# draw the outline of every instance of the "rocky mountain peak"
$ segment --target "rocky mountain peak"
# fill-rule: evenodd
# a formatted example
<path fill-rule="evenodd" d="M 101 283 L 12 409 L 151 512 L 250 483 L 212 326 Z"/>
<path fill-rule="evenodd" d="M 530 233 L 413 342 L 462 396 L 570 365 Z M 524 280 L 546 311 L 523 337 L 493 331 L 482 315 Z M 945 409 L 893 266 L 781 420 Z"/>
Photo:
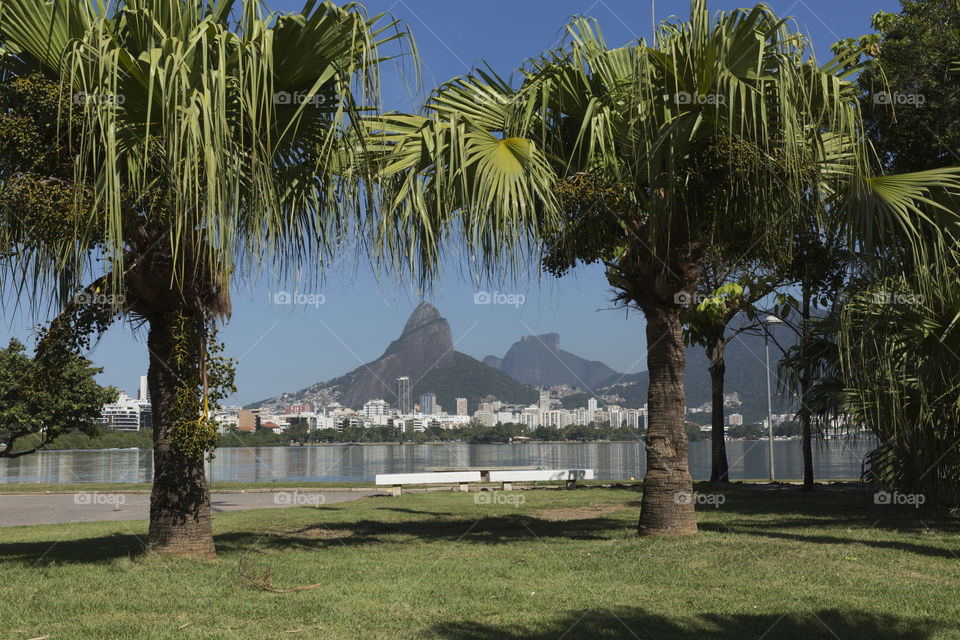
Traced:
<path fill-rule="evenodd" d="M 414 310 L 409 317 L 404 327 L 401 338 L 406 336 L 415 331 L 419 328 L 432 322 L 443 319 L 439 312 L 434 306 L 427 302 L 421 302 Z"/>

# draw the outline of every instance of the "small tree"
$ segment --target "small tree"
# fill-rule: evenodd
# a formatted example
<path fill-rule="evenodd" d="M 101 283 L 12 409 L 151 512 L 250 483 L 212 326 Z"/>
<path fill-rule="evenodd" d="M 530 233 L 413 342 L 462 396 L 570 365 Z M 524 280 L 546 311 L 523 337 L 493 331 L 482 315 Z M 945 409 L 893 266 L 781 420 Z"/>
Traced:
<path fill-rule="evenodd" d="M 701 345 L 706 351 L 711 382 L 711 471 L 710 482 L 729 482 L 729 468 L 725 445 L 724 408 L 725 351 L 730 342 L 743 334 L 755 334 L 762 324 L 762 314 L 757 304 L 774 295 L 775 290 L 784 284 L 786 279 L 775 273 L 776 265 L 766 266 L 758 259 L 724 261 L 719 247 L 713 247 L 701 266 L 701 276 L 696 295 L 683 315 L 685 340 L 689 345 Z M 786 296 L 780 294 L 775 297 L 775 304 L 786 305 Z M 727 329 L 735 319 L 739 319 L 732 331 Z M 734 252 L 738 259 L 741 254 Z"/>
<path fill-rule="evenodd" d="M 93 366 L 91 362 L 68 349 L 45 348 L 32 358 L 27 354 L 23 344 L 13 338 L 6 349 L 0 350 L 0 458 L 13 458 L 36 452 L 61 435 L 74 431 L 79 431 L 88 435 L 96 435 L 99 431 L 95 420 L 100 417 L 103 406 L 118 399 L 117 389 L 101 387 L 93 378 L 103 370 Z"/>

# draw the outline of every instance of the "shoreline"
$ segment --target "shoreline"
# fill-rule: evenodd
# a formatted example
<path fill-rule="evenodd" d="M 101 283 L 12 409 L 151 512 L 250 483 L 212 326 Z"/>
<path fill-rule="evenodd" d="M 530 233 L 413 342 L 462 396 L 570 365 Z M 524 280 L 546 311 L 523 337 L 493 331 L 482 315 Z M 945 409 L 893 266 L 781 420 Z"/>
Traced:
<path fill-rule="evenodd" d="M 406 446 L 483 445 L 506 445 L 517 446 L 547 444 L 554 445 L 571 445 L 625 443 L 641 443 L 645 440 L 641 437 L 634 440 L 578 440 L 511 442 L 472 443 L 464 441 L 390 442 L 340 442 L 318 443 L 257 445 L 239 445 L 218 447 L 217 450 L 240 449 L 269 448 L 300 448 L 323 447 L 370 446 Z M 149 451 L 153 448 L 129 447 L 122 448 L 113 447 L 109 448 L 42 449 L 31 455 L 47 453 L 63 453 L 87 451 L 92 452 L 125 451 Z M 727 438 L 724 442 L 766 442 L 767 438 L 753 439 Z M 775 437 L 773 442 L 800 442 L 800 437 Z M 828 442 L 832 440 L 843 441 L 844 437 L 823 439 L 816 439 L 817 442 Z M 855 437 L 854 440 L 867 440 L 868 438 Z M 690 443 L 701 442 L 709 442 L 709 440 L 698 440 Z"/>
<path fill-rule="evenodd" d="M 384 487 L 373 485 L 368 479 L 352 482 L 326 481 L 257 482 L 237 481 L 215 482 L 210 488 L 211 494 L 291 493 L 358 492 L 386 494 Z M 150 494 L 152 485 L 148 483 L 0 483 L 0 496 L 73 494 L 78 493 L 103 494 Z M 786 488 L 802 485 L 802 478 L 787 478 L 771 483 L 765 478 L 732 479 L 728 486 L 746 485 L 759 487 L 765 485 L 771 488 Z M 585 480 L 576 482 L 579 488 L 629 488 L 642 489 L 643 480 Z M 430 487 L 410 487 L 404 489 L 404 493 L 426 493 L 454 491 L 459 487 L 452 484 L 440 484 Z M 825 479 L 816 482 L 817 486 L 824 488 L 835 486 L 862 486 L 858 478 Z M 514 484 L 514 490 L 555 489 L 565 489 L 563 483 L 555 482 Z M 499 483 L 474 483 L 479 490 L 499 490 Z M 694 480 L 694 485 L 713 486 L 708 480 Z"/>

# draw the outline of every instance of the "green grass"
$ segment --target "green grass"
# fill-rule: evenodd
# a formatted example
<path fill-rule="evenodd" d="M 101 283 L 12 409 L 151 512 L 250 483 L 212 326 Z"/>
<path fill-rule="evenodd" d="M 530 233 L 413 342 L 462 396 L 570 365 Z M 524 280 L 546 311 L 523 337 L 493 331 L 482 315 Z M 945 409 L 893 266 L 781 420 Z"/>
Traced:
<path fill-rule="evenodd" d="M 640 495 L 635 489 L 534 490 L 500 495 L 523 500 L 523 504 L 475 504 L 475 494 L 439 493 L 372 498 L 314 508 L 236 512 L 214 516 L 218 562 L 166 558 L 143 553 L 146 521 L 7 528 L 0 530 L 0 601 L 5 603 L 0 630 L 1 638 L 351 638 L 532 639 L 579 638 L 706 638 L 903 639 L 960 637 L 960 528 L 957 521 L 935 512 L 874 505 L 870 493 L 845 489 L 803 494 L 792 488 L 737 487 L 726 491 L 722 507 L 699 509 L 700 535 L 679 539 L 637 539 L 634 534 Z M 276 589 L 321 583 L 315 590 L 271 594 L 253 585 L 237 571 L 242 557 L 248 577 L 269 575 Z"/>

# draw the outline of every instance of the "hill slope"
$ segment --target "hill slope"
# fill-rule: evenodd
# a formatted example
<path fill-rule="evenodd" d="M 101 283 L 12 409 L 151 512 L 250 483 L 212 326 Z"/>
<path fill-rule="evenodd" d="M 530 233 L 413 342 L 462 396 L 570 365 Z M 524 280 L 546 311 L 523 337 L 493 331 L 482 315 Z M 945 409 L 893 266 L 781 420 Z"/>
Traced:
<path fill-rule="evenodd" d="M 559 333 L 550 333 L 541 335 L 523 336 L 520 341 L 513 344 L 499 363 L 499 369 L 516 380 L 530 385 L 541 386 L 551 386 L 563 384 L 592 388 L 603 380 L 615 375 L 615 371 L 602 362 L 588 360 L 559 348 Z M 494 364 L 498 359 L 493 356 L 488 356 L 483 360 L 488 364 Z"/>
<path fill-rule="evenodd" d="M 423 393 L 431 392 L 437 396 L 437 401 L 446 413 L 456 413 L 455 397 L 465 397 L 468 401 L 468 410 L 470 414 L 477 410 L 479 403 L 485 395 L 493 395 L 505 403 L 529 405 L 538 402 L 539 392 L 531 386 L 525 385 L 469 356 L 459 352 L 454 352 L 455 366 L 449 369 L 433 370 L 414 384 L 415 403 Z"/>

